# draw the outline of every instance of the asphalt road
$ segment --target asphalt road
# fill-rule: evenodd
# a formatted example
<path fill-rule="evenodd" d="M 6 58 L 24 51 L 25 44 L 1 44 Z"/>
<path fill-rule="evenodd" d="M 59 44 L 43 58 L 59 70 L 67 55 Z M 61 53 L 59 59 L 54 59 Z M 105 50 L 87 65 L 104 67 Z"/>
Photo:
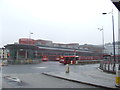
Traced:
<path fill-rule="evenodd" d="M 97 88 L 97 87 L 92 86 L 79 83 L 69 81 L 61 79 L 48 76 L 41 74 L 42 72 L 61 71 L 65 71 L 66 67 L 66 66 L 57 62 L 43 62 L 39 64 L 29 65 L 13 65 L 3 66 L 2 70 L 3 74 L 3 77 L 5 76 L 18 77 L 22 82 L 22 84 L 20 84 L 16 82 L 10 81 L 12 80 L 8 80 L 4 78 L 3 79 L 3 80 L 2 84 L 3 88 Z M 96 63 L 95 65 L 86 65 L 86 68 L 82 68 L 82 65 L 70 65 L 70 70 L 71 70 L 75 72 L 80 72 L 81 70 L 85 70 L 89 71 L 91 69 L 95 69 L 92 67 L 96 67 Z"/>
<path fill-rule="evenodd" d="M 40 73 L 44 72 L 59 71 L 65 71 L 66 69 L 66 65 L 60 63 L 55 61 L 50 61 L 48 62 L 43 62 L 39 64 L 33 64 L 19 65 L 13 65 L 3 66 L 2 69 L 3 69 L 2 72 L 4 74 L 14 74 L 29 73 Z M 90 64 L 86 65 L 82 66 L 84 65 L 69 65 L 71 71 L 76 72 L 80 72 L 82 70 L 83 71 L 87 71 L 95 69 L 97 67 L 99 67 L 99 64 L 91 64 L 93 65 Z M 84 67 L 85 66 L 87 67 Z"/>
<path fill-rule="evenodd" d="M 43 62 L 39 64 L 33 64 L 19 65 L 12 65 L 4 66 L 3 69 L 3 74 L 14 74 L 17 73 L 15 74 L 28 73 L 39 73 L 53 71 L 59 71 L 64 70 L 65 66 L 66 65 L 61 64 L 58 62 Z"/>

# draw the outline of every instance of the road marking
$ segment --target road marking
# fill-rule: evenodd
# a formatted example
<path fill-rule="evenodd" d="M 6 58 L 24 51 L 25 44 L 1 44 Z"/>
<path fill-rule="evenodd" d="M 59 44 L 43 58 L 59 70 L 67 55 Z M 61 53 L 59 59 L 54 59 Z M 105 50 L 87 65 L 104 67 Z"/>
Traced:
<path fill-rule="evenodd" d="M 46 68 L 48 67 L 46 67 L 34 67 L 37 68 L 43 68 L 41 69 Z"/>
<path fill-rule="evenodd" d="M 21 83 L 21 80 L 19 78 L 15 77 L 8 76 L 4 76 L 4 78 L 9 80 Z"/>

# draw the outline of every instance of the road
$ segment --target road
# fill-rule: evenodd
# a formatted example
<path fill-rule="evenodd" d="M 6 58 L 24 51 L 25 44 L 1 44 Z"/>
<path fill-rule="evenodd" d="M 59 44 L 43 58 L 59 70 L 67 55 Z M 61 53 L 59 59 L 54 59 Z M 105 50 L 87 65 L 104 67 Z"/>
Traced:
<path fill-rule="evenodd" d="M 44 72 L 57 71 L 65 71 L 66 67 L 66 65 L 64 65 L 58 62 L 52 61 L 48 61 L 50 62 L 43 62 L 39 64 L 33 64 L 19 65 L 12 65 L 4 66 L 3 69 L 3 74 L 14 74 L 29 73 L 40 73 Z M 72 70 L 74 72 L 80 72 L 81 70 L 84 71 L 84 70 L 87 71 L 92 70 L 99 66 L 99 64 L 94 64 L 92 65 L 88 64 L 88 66 L 87 64 L 85 68 L 83 65 L 69 65 L 71 71 Z"/>
<path fill-rule="evenodd" d="M 64 70 L 65 66 L 66 65 L 61 64 L 58 62 L 43 62 L 39 64 L 33 64 L 19 65 L 11 65 L 3 67 L 3 73 L 6 74 L 6 73 L 9 74 L 13 74 L 14 72 L 14 74 L 29 73 L 39 73 L 51 71 L 59 71 Z"/>
<path fill-rule="evenodd" d="M 93 86 L 92 86 L 79 83 L 69 81 L 61 79 L 48 76 L 41 74 L 43 72 L 49 72 L 54 71 L 58 72 L 61 71 L 65 71 L 66 67 L 65 65 L 61 64 L 58 62 L 43 62 L 39 64 L 21 65 L 13 65 L 3 66 L 2 70 L 3 74 L 3 77 L 5 76 L 18 77 L 21 81 L 22 79 L 22 84 L 17 83 L 6 79 L 4 78 L 3 79 L 2 85 L 3 83 L 3 88 L 98 88 Z M 70 70 L 71 70 L 75 72 L 81 72 L 79 71 L 84 70 L 89 71 L 91 69 L 95 69 L 92 67 L 97 67 L 98 65 L 96 64 L 92 66 L 90 65 L 86 65 L 86 69 L 85 66 L 83 69 L 82 65 L 70 65 Z"/>

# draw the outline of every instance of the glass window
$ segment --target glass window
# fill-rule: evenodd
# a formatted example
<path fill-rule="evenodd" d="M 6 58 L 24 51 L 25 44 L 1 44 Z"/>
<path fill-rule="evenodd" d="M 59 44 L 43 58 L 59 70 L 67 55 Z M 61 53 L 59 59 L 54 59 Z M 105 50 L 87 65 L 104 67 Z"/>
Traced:
<path fill-rule="evenodd" d="M 69 59 L 69 57 L 66 57 L 65 60 L 68 61 Z"/>
<path fill-rule="evenodd" d="M 76 57 L 76 60 L 79 60 L 79 57 Z"/>

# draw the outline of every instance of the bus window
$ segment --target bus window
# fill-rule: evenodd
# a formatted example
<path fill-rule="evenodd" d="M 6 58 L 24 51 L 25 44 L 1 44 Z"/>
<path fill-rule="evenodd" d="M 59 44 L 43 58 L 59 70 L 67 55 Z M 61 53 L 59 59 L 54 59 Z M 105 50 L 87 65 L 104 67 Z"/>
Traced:
<path fill-rule="evenodd" d="M 68 61 L 69 59 L 69 57 L 66 57 L 65 60 Z"/>
<path fill-rule="evenodd" d="M 74 57 L 70 57 L 70 61 L 75 59 L 74 58 Z"/>
<path fill-rule="evenodd" d="M 78 58 L 77 56 L 75 60 L 79 60 L 79 56 Z"/>

